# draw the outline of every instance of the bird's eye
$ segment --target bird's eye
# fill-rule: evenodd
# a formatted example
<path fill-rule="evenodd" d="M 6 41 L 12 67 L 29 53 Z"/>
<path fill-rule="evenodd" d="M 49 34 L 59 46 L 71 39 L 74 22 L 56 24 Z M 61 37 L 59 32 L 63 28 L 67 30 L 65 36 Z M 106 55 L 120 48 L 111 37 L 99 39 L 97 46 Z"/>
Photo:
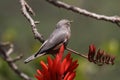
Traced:
<path fill-rule="evenodd" d="M 68 22 L 66 22 L 66 25 L 70 25 L 70 23 Z"/>

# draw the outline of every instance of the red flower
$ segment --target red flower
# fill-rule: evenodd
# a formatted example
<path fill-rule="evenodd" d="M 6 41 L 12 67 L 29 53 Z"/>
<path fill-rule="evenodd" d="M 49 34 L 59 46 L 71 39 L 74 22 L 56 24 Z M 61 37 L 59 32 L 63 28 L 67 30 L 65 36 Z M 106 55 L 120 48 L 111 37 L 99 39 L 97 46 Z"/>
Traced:
<path fill-rule="evenodd" d="M 42 65 L 42 70 L 37 69 L 39 70 L 37 70 L 37 74 L 34 76 L 39 80 L 73 80 L 74 79 L 76 74 L 75 69 L 77 68 L 78 64 L 77 65 L 77 60 L 75 61 L 72 60 L 71 55 L 69 52 L 66 57 L 62 60 L 62 58 L 64 51 L 64 46 L 60 46 L 62 47 L 60 48 L 59 52 L 54 59 L 51 59 L 50 55 L 49 57 L 48 55 L 47 60 L 48 64 L 45 64 L 42 60 L 40 63 L 41 67 Z"/>
<path fill-rule="evenodd" d="M 108 54 L 102 50 L 100 49 L 99 48 L 96 52 L 96 48 L 93 44 L 89 46 L 88 59 L 90 62 L 95 62 L 93 63 L 100 65 L 98 66 L 102 66 L 104 64 L 112 64 L 113 66 L 115 58 L 115 57 L 109 54 Z"/>

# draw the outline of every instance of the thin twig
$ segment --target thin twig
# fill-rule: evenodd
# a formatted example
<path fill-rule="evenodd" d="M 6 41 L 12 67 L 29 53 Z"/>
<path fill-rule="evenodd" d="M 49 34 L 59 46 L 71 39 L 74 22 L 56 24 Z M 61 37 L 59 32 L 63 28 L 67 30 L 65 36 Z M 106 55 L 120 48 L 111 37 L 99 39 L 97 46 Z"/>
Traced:
<path fill-rule="evenodd" d="M 27 11 L 31 14 L 35 16 L 35 14 L 31 7 L 24 1 L 25 6 Z"/>
<path fill-rule="evenodd" d="M 30 12 L 35 14 L 32 9 L 27 3 L 27 2 L 24 1 L 26 0 L 20 0 L 20 3 L 22 7 L 22 9 L 21 9 L 23 14 L 29 22 L 31 25 L 32 31 L 34 35 L 34 38 L 37 39 L 42 43 L 44 42 L 44 38 L 43 38 L 42 34 L 40 34 L 37 30 L 36 25 L 36 21 L 34 21 L 28 12 Z M 29 10 L 30 11 L 28 11 L 28 10 Z M 31 10 L 32 10 L 32 11 L 31 12 Z M 37 22 L 38 24 L 38 21 Z"/>
<path fill-rule="evenodd" d="M 9 47 L 9 48 L 6 53 L 8 57 L 13 51 L 13 44 L 12 44 L 9 42 L 3 42 L 5 43 L 1 42 L 0 43 L 0 47 L 3 48 Z"/>
<path fill-rule="evenodd" d="M 10 42 L 3 42 L 5 43 L 1 42 L 0 43 L 0 47 L 9 46 L 10 44 Z"/>
<path fill-rule="evenodd" d="M 75 54 L 76 54 L 86 59 L 88 59 L 88 56 L 85 55 L 73 50 L 67 47 L 66 50 L 67 50 L 74 53 Z"/>
<path fill-rule="evenodd" d="M 12 60 L 11 61 L 11 62 L 15 62 L 23 58 L 23 55 L 20 55 L 18 56 Z M 10 60 L 9 59 L 9 61 L 10 61 Z"/>
<path fill-rule="evenodd" d="M 11 55 L 6 54 L 9 52 L 5 51 L 5 48 L 4 50 L 2 46 L 7 46 L 5 45 L 1 45 L 0 43 L 0 52 L 3 56 L 2 57 L 8 64 L 13 71 L 19 76 L 23 79 L 26 80 L 33 80 L 31 78 L 26 75 L 26 74 L 19 70 L 17 66 L 14 62 L 19 59 L 21 59 L 21 56 L 19 56 L 19 57 L 14 59 L 14 60 L 9 56 Z M 8 44 L 7 43 L 7 45 L 8 45 Z"/>
<path fill-rule="evenodd" d="M 7 52 L 6 53 L 8 57 L 13 51 L 13 44 L 9 44 L 9 48 Z"/>
<path fill-rule="evenodd" d="M 66 9 L 72 11 L 76 13 L 81 14 L 85 16 L 87 16 L 98 20 L 102 20 L 114 23 L 118 25 L 119 22 L 120 24 L 120 17 L 118 16 L 110 16 L 102 15 L 91 12 L 88 11 L 84 9 L 82 9 L 78 7 L 67 4 L 58 0 L 45 0 L 48 2 L 54 5 L 54 6 L 58 6 L 57 7 Z M 119 27 L 120 27 L 120 26 L 119 25 Z"/>

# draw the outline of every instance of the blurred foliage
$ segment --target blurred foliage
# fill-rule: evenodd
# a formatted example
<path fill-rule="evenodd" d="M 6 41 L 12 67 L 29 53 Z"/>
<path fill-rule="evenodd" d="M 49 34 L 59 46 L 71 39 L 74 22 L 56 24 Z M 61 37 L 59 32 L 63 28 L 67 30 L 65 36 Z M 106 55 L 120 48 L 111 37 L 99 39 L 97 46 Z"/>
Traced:
<path fill-rule="evenodd" d="M 72 36 L 70 42 L 68 46 L 73 49 L 79 52 L 84 53 L 88 52 L 88 46 L 93 43 L 94 44 L 99 48 L 100 48 L 111 54 L 116 56 L 116 60 L 115 65 L 111 66 L 112 65 L 106 65 L 101 67 L 89 62 L 88 61 L 73 54 L 74 58 L 75 59 L 79 59 L 79 66 L 77 70 L 77 73 L 76 80 L 119 80 L 120 78 L 119 73 L 120 75 L 120 55 L 119 57 L 120 49 L 120 35 L 119 37 L 120 32 L 120 28 L 119 28 L 114 24 L 107 22 L 103 21 L 99 21 L 91 18 L 80 15 L 64 9 L 58 8 L 48 3 L 44 0 L 27 0 L 30 5 L 36 13 L 35 20 L 40 20 L 40 24 L 37 25 L 38 30 L 43 34 L 45 38 L 47 38 L 54 28 L 56 23 L 61 19 L 66 18 L 74 21 L 71 28 L 72 32 Z M 35 79 L 34 74 L 36 73 L 36 69 L 39 68 L 39 61 L 42 60 L 46 61 L 46 56 L 35 60 L 28 64 L 24 64 L 23 62 L 25 58 L 26 58 L 30 55 L 38 50 L 41 44 L 36 40 L 34 38 L 31 30 L 30 25 L 28 22 L 21 13 L 20 11 L 21 7 L 18 0 L 2 0 L 0 3 L 0 41 L 8 41 L 12 42 L 15 46 L 15 51 L 12 55 L 16 56 L 14 55 L 24 54 L 24 58 L 21 60 L 17 62 L 18 67 L 24 72 Z M 119 17 L 120 10 L 119 6 L 120 0 L 75 0 L 73 1 L 69 0 L 60 0 L 73 5 L 86 9 L 86 10 L 100 14 L 109 15 L 109 16 L 118 15 Z M 0 80 L 21 80 L 8 66 L 6 62 L 4 62 L 0 57 Z"/>

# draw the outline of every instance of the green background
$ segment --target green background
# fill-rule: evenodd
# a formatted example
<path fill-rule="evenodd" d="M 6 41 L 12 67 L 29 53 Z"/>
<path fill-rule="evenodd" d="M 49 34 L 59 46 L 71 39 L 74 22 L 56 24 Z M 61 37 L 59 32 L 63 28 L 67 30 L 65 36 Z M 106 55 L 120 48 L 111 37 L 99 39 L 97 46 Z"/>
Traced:
<path fill-rule="evenodd" d="M 103 21 L 98 20 L 78 14 L 61 8 L 56 7 L 50 4 L 44 0 L 27 0 L 29 5 L 31 6 L 36 14 L 36 15 L 33 20 L 37 20 L 41 22 L 37 25 L 37 27 L 38 31 L 44 35 L 45 39 L 49 36 L 50 33 L 54 30 L 56 23 L 63 18 L 75 21 L 72 24 L 71 31 L 72 29 L 72 35 L 69 43 L 68 46 L 73 49 L 84 54 L 84 53 L 88 52 L 88 46 L 91 44 L 95 44 L 97 48 L 100 48 L 104 50 L 108 53 L 116 56 L 115 65 L 110 65 L 98 66 L 94 64 L 89 62 L 85 59 L 73 54 L 74 59 L 78 59 L 79 61 L 79 66 L 76 71 L 77 71 L 76 79 L 74 80 L 119 80 L 120 78 L 120 56 L 119 58 L 120 52 L 120 28 L 115 24 L 109 22 Z M 19 0 L 1 0 L 0 3 L 0 41 L 3 42 L 9 41 L 14 44 L 14 51 L 11 56 L 14 57 L 21 54 L 24 54 L 24 57 L 16 63 L 21 71 L 22 71 L 31 77 L 35 80 L 34 75 L 35 73 L 36 75 L 36 69 L 40 68 L 39 63 L 40 59 L 46 61 L 46 56 L 40 58 L 33 61 L 28 64 L 24 64 L 24 59 L 36 52 L 39 48 L 41 44 L 39 41 L 35 40 L 29 23 L 21 13 L 21 6 L 19 2 Z M 100 14 L 111 16 L 116 16 L 116 15 L 120 16 L 120 0 L 60 0 L 69 4 L 74 5 L 87 10 L 95 13 Z M 23 80 L 20 78 L 16 75 L 2 58 L 0 58 L 0 80 Z"/>

